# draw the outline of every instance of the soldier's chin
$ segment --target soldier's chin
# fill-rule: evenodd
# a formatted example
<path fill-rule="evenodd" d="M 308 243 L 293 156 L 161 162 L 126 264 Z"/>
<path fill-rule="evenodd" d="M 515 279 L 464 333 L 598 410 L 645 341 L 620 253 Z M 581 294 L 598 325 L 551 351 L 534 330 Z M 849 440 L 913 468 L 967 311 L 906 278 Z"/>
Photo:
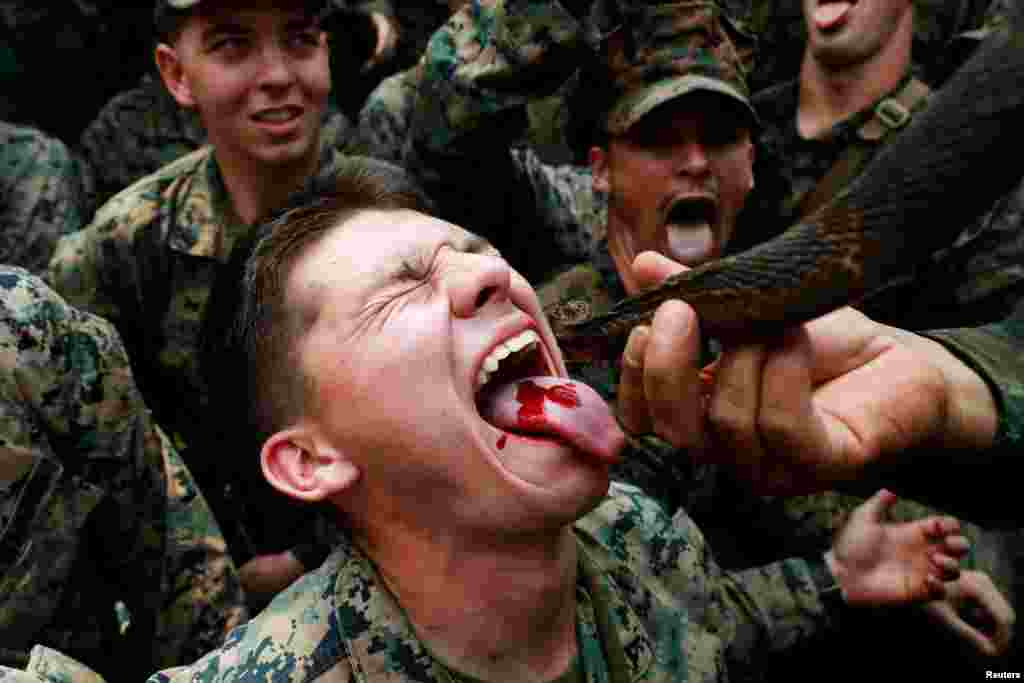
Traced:
<path fill-rule="evenodd" d="M 718 251 L 713 226 L 705 220 L 685 223 L 674 223 L 666 226 L 666 244 L 665 255 L 682 264 L 691 267 L 700 265 L 718 256 Z"/>

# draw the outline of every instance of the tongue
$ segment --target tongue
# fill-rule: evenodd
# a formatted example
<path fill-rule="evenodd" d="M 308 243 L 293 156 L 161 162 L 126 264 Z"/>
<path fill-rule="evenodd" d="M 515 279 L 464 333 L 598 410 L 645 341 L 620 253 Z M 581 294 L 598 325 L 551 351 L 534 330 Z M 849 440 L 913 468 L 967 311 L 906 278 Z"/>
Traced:
<path fill-rule="evenodd" d="M 852 6 L 851 2 L 827 2 L 818 6 L 814 12 L 814 20 L 816 25 L 819 30 L 829 30 L 838 26 L 845 18 Z"/>
<path fill-rule="evenodd" d="M 624 437 L 607 404 L 595 390 L 583 383 L 567 379 L 547 376 L 527 378 L 497 387 L 487 395 L 481 407 L 482 416 L 496 426 L 511 432 L 550 436 L 566 442 L 580 452 L 606 462 L 615 461 L 624 442 Z"/>

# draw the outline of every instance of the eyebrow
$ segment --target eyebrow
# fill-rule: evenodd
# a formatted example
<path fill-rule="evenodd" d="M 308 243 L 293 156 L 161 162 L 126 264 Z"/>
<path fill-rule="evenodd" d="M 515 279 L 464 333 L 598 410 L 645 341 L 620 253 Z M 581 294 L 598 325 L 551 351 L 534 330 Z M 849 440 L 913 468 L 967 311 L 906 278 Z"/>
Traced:
<path fill-rule="evenodd" d="M 439 250 L 443 247 L 447 246 L 462 253 L 481 254 L 493 249 L 493 245 L 486 239 L 477 235 L 468 234 L 451 238 L 447 238 L 426 248 L 422 245 L 416 245 L 401 254 L 397 265 L 387 270 L 383 276 L 383 281 L 387 284 L 403 281 L 407 272 L 407 264 L 432 261 Z"/>
<path fill-rule="evenodd" d="M 252 32 L 248 29 L 239 23 L 228 20 L 224 20 L 213 24 L 204 30 L 202 36 L 202 40 L 204 43 L 222 35 L 242 35 Z"/>

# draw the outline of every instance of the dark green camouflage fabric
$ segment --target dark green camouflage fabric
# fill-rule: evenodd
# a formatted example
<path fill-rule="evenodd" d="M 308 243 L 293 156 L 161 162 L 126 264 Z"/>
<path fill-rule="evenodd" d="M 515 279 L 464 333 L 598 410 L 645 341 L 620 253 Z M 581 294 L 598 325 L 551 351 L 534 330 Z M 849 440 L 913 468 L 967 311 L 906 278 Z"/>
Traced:
<path fill-rule="evenodd" d="M 94 208 L 93 183 L 90 167 L 70 152 L 64 144 L 38 130 L 0 122 L 0 263 L 21 266 L 37 274 L 45 273 L 58 239 L 85 226 Z"/>
<path fill-rule="evenodd" d="M 965 228 L 956 240 L 857 307 L 878 321 L 913 330 L 979 325 L 1005 318 L 1024 293 L 1024 183 L 997 202 L 987 214 Z M 758 160 L 754 170 L 757 183 L 737 229 L 738 239 L 745 245 L 759 242 L 798 221 L 801 202 L 831 169 L 852 147 L 861 149 L 869 161 L 885 143 L 865 140 L 857 131 L 873 116 L 874 105 L 835 125 L 829 133 L 816 139 L 803 139 L 796 129 L 798 83 L 793 81 L 762 92 L 753 99 L 763 125 L 758 140 Z"/>
<path fill-rule="evenodd" d="M 722 572 L 694 522 L 682 512 L 672 517 L 637 489 L 614 483 L 606 501 L 575 524 L 579 562 L 577 617 L 578 665 L 588 683 L 637 681 L 733 681 L 756 666 L 758 654 L 787 649 L 830 626 L 834 608 L 820 598 L 833 581 L 822 559 L 794 559 L 742 572 Z M 449 681 L 447 669 L 426 651 L 370 561 L 354 545 L 342 544 L 318 570 L 306 575 L 272 602 L 259 616 L 233 632 L 223 647 L 188 667 L 169 670 L 151 677 L 150 682 L 266 680 L 287 681 Z"/>
<path fill-rule="evenodd" d="M 114 328 L 103 319 L 70 307 L 38 278 L 21 269 L 0 266 L 0 355 L 4 371 L 0 380 L 0 641 L 4 649 L 25 652 L 40 643 L 64 652 L 111 678 L 188 661 L 221 642 L 226 633 L 246 617 L 241 588 L 218 525 L 172 445 L 152 420 L 134 384 L 128 359 Z"/>

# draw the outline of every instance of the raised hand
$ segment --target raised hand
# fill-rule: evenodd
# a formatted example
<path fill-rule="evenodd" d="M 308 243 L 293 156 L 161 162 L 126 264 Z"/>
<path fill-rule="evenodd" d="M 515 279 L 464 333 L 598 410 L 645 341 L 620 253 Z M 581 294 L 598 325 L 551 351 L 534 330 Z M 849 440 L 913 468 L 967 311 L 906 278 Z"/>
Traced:
<path fill-rule="evenodd" d="M 959 560 L 969 550 L 968 540 L 959 534 L 959 523 L 951 517 L 931 517 L 904 523 L 886 522 L 887 511 L 896 500 L 895 494 L 883 489 L 853 511 L 847 523 L 840 531 L 826 559 L 848 604 L 858 606 L 882 606 L 945 598 L 945 583 L 960 577 Z"/>

